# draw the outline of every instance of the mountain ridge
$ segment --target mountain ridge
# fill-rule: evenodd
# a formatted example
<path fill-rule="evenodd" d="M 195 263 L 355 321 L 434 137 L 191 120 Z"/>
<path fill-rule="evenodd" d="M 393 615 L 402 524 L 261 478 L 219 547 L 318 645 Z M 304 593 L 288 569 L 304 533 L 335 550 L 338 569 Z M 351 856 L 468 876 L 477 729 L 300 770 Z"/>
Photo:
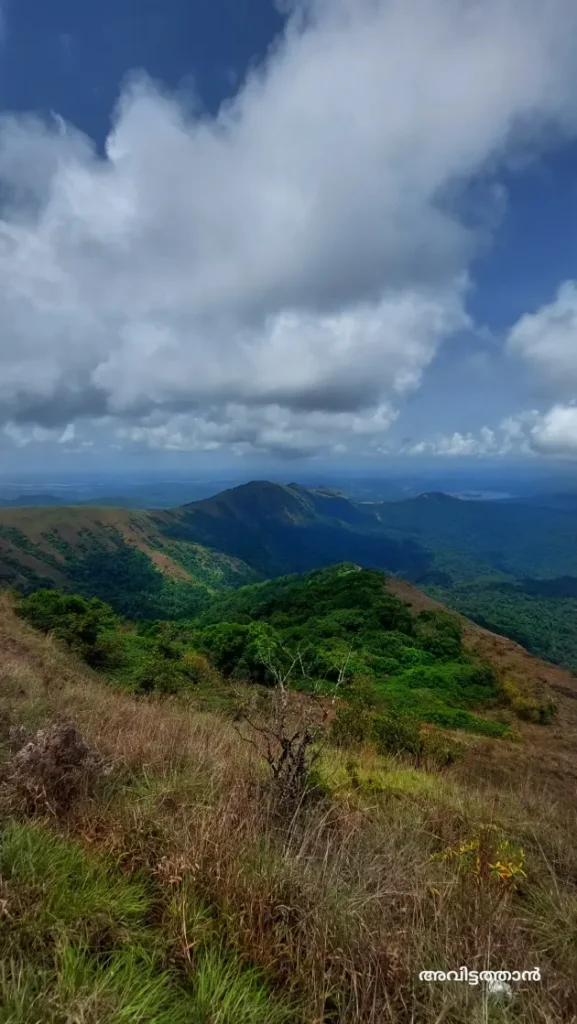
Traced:
<path fill-rule="evenodd" d="M 281 484 L 264 481 L 252 481 L 170 510 L 111 509 L 105 506 L 51 506 L 0 510 L 0 565 L 5 579 L 11 576 L 5 555 L 14 559 L 19 548 L 23 565 L 33 559 L 42 566 L 48 579 L 59 570 L 53 559 L 64 564 L 61 551 L 53 546 L 54 532 L 69 546 L 82 548 L 82 538 L 93 534 L 113 540 L 112 532 L 144 552 L 162 571 L 184 580 L 191 574 L 168 547 L 173 541 L 193 544 L 234 557 L 261 573 L 308 569 L 327 561 L 356 560 L 393 572 L 404 573 L 417 583 L 429 570 L 440 569 L 442 560 L 431 556 L 432 547 L 444 557 L 452 550 L 478 545 L 473 557 L 478 571 L 484 568 L 506 575 L 510 571 L 546 577 L 577 575 L 577 529 L 564 511 L 535 507 L 531 512 L 541 526 L 542 518 L 557 531 L 561 552 L 536 554 L 523 523 L 528 511 L 522 505 L 506 504 L 497 509 L 494 502 L 464 502 L 438 491 L 394 502 L 359 503 L 331 489 L 306 488 L 298 484 Z M 300 564 L 290 565 L 280 536 L 285 528 L 291 531 L 292 557 Z M 503 540 L 496 539 L 495 523 L 499 526 Z M 26 550 L 24 538 L 37 550 Z M 357 545 L 358 557 L 350 550 Z M 309 529 L 313 543 L 305 537 Z"/>
<path fill-rule="evenodd" d="M 493 631 L 508 635 L 536 653 L 570 667 L 577 666 L 577 636 L 574 625 L 577 602 L 577 526 L 570 510 L 526 506 L 517 503 L 469 502 L 436 491 L 394 502 L 360 503 L 331 488 L 308 488 L 296 483 L 284 484 L 255 480 L 169 510 L 141 510 L 88 506 L 0 509 L 0 581 L 23 590 L 56 584 L 88 595 L 95 586 L 95 595 L 114 603 L 116 592 L 127 615 L 139 591 L 171 591 L 170 601 L 188 592 L 187 601 L 220 589 L 346 561 L 385 571 L 426 589 L 430 595 Z"/>

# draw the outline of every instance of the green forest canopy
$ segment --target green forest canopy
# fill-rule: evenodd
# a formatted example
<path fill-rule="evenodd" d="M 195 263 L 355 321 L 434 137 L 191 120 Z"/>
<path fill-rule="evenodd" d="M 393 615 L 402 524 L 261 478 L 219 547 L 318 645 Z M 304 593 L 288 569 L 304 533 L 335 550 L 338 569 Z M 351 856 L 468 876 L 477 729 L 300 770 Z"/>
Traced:
<path fill-rule="evenodd" d="M 386 592 L 383 573 L 345 564 L 300 575 L 286 577 L 213 596 L 195 616 L 177 621 L 127 621 L 98 598 L 88 599 L 51 590 L 39 590 L 20 600 L 19 611 L 32 624 L 61 638 L 92 666 L 123 685 L 140 692 L 159 689 L 169 693 L 196 686 L 214 686 L 216 677 L 267 685 L 288 674 L 292 685 L 351 699 L 361 685 L 373 704 L 438 725 L 500 735 L 508 732 L 506 721 L 482 716 L 489 711 L 498 712 L 502 697 L 494 668 L 479 661 L 463 648 L 459 617 L 445 611 L 425 611 L 414 617 L 402 601 Z"/>

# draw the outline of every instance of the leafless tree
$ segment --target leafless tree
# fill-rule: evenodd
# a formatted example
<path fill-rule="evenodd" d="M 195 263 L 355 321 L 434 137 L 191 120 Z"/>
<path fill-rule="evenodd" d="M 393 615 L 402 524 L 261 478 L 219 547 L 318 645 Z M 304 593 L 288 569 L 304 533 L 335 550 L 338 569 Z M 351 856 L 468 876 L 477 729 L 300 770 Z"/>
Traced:
<path fill-rule="evenodd" d="M 293 808 L 301 802 L 310 786 L 310 773 L 322 750 L 321 741 L 326 732 L 326 724 L 336 700 L 338 687 L 342 685 L 351 653 L 351 649 L 339 669 L 338 679 L 330 699 L 322 696 L 319 685 L 306 695 L 292 689 L 289 684 L 296 674 L 308 679 L 305 658 L 308 649 L 298 648 L 293 654 L 283 647 L 279 649 L 283 659 L 275 659 L 271 650 L 262 651 L 262 660 L 274 682 L 268 701 L 267 713 L 257 717 L 254 711 L 245 707 L 238 716 L 248 725 L 252 735 L 241 734 L 244 740 L 254 746 L 269 766 L 281 806 Z"/>

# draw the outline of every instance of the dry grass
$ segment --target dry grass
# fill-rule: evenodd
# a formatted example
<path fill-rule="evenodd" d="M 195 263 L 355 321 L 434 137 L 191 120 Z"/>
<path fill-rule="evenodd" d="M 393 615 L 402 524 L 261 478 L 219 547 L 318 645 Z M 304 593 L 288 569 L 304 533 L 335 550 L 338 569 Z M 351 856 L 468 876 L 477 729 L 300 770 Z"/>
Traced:
<path fill-rule="evenodd" d="M 114 767 L 99 794 L 54 827 L 79 837 L 87 848 L 107 852 L 129 872 L 141 871 L 161 893 L 158 912 L 176 963 L 186 970 L 198 941 L 199 900 L 227 944 L 246 964 L 262 969 L 276 990 L 290 993 L 295 1002 L 294 1020 L 313 1024 L 417 1024 L 421 1022 L 561 1024 L 577 1020 L 577 867 L 575 795 L 566 779 L 540 774 L 524 743 L 471 740 L 463 763 L 447 772 L 417 772 L 399 760 L 377 758 L 369 749 L 345 755 L 327 750 L 319 769 L 320 793 L 289 817 L 279 818 L 259 757 L 230 723 L 178 701 L 137 699 L 110 689 L 56 647 L 14 618 L 7 596 L 0 607 L 0 705 L 11 720 L 31 730 L 49 722 L 74 721 L 85 738 Z M 544 981 L 516 986 L 511 1003 L 493 1001 L 483 986 L 418 982 L 420 969 L 457 969 L 464 963 L 471 969 L 528 969 L 539 965 Z M 487 866 L 500 856 L 507 838 L 513 860 L 522 846 L 525 876 L 501 877 Z M 437 855 L 470 843 L 473 852 Z"/>

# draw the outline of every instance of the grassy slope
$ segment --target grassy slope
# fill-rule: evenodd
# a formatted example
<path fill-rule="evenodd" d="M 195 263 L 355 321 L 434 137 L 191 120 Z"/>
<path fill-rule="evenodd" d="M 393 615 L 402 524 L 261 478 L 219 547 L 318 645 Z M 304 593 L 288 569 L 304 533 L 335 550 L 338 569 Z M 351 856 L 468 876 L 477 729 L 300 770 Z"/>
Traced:
<path fill-rule="evenodd" d="M 82 507 L 6 510 L 0 511 L 0 576 L 6 581 L 22 587 L 43 577 L 59 584 L 70 579 L 70 561 L 94 550 L 114 551 L 127 545 L 145 554 L 157 570 L 176 582 L 197 581 L 212 588 L 237 579 L 242 582 L 254 579 L 254 574 L 236 558 L 206 548 L 190 539 L 185 542 L 172 541 L 164 536 L 176 521 L 173 513 Z"/>
<path fill-rule="evenodd" d="M 37 822 L 16 817 L 4 803 L 0 852 L 3 924 L 0 933 L 0 1020 L 5 1024 L 75 1020 L 105 1024 L 143 1021 L 236 1024 L 312 1023 L 371 1024 L 445 1020 L 454 1024 L 565 1024 L 576 1006 L 577 865 L 573 826 L 577 760 L 577 703 L 558 686 L 559 725 L 553 730 L 522 726 L 523 740 L 516 743 L 469 737 L 466 760 L 449 772 L 415 771 L 402 761 L 377 758 L 369 748 L 341 754 L 327 749 L 319 770 L 327 795 L 289 821 L 279 821 L 269 803 L 257 752 L 225 720 L 198 712 L 193 703 L 137 699 L 112 690 L 12 615 L 9 597 L 0 597 L 0 704 L 4 720 L 33 729 L 53 720 L 73 720 L 113 767 L 93 800 L 76 807 L 67 819 Z M 422 968 L 459 968 L 463 962 L 471 968 L 541 968 L 543 982 L 516 985 L 512 1002 L 502 1007 L 487 1002 L 486 989 L 454 984 L 420 984 L 416 975 Z M 523 848 L 526 876 L 518 885 L 475 872 L 475 854 L 435 856 L 478 840 L 484 848 L 508 839 L 512 849 Z"/>

